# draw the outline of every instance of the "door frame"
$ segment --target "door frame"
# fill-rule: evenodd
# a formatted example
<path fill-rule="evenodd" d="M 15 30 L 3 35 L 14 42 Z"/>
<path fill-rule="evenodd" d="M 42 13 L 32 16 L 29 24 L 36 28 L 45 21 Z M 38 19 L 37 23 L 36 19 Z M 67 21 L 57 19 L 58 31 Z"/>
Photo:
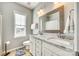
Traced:
<path fill-rule="evenodd" d="M 2 15 L 0 13 L 0 56 L 2 53 Z"/>

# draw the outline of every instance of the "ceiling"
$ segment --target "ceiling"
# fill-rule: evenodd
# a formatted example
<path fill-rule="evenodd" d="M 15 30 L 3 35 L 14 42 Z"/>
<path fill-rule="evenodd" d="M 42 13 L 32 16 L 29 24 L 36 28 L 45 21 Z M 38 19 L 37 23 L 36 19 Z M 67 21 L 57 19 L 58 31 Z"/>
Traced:
<path fill-rule="evenodd" d="M 31 9 L 33 9 L 37 6 L 39 2 L 16 2 L 21 5 L 22 5 Z"/>

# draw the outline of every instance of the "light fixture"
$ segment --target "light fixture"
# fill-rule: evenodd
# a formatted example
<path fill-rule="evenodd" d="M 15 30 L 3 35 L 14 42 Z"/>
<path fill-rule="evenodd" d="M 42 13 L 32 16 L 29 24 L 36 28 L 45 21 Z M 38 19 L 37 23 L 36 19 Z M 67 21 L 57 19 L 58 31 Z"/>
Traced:
<path fill-rule="evenodd" d="M 38 16 L 42 16 L 44 14 L 44 10 L 42 9 L 41 9 L 37 12 Z"/>
<path fill-rule="evenodd" d="M 54 2 L 54 4 L 60 3 L 58 2 Z"/>
<path fill-rule="evenodd" d="M 40 16 L 40 11 L 39 12 L 38 10 L 37 15 Z"/>
<path fill-rule="evenodd" d="M 61 2 L 54 2 L 53 4 L 53 8 L 57 8 L 65 4 Z"/>

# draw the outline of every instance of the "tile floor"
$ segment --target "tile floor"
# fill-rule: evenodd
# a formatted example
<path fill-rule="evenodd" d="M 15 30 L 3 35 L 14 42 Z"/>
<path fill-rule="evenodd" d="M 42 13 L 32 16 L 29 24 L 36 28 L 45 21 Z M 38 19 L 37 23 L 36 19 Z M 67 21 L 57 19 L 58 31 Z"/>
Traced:
<path fill-rule="evenodd" d="M 30 50 L 24 50 L 25 54 L 22 56 L 32 56 L 32 54 L 28 51 Z M 15 56 L 16 52 L 16 50 L 12 51 L 11 50 L 10 54 L 7 55 L 9 56 Z"/>

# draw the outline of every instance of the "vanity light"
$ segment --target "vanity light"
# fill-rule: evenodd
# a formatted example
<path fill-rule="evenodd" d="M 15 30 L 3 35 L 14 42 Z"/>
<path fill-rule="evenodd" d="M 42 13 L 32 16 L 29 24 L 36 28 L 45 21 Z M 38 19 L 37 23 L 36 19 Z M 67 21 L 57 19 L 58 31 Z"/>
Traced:
<path fill-rule="evenodd" d="M 42 9 L 41 9 L 37 12 L 38 16 L 42 16 L 44 14 L 44 10 Z"/>
<path fill-rule="evenodd" d="M 43 9 L 40 9 L 40 13 L 43 13 Z"/>
<path fill-rule="evenodd" d="M 61 2 L 54 2 L 53 8 L 57 8 L 63 5 L 65 5 Z"/>
<path fill-rule="evenodd" d="M 54 4 L 60 3 L 58 2 L 54 2 Z"/>
<path fill-rule="evenodd" d="M 37 15 L 40 16 L 40 12 L 38 10 Z"/>

